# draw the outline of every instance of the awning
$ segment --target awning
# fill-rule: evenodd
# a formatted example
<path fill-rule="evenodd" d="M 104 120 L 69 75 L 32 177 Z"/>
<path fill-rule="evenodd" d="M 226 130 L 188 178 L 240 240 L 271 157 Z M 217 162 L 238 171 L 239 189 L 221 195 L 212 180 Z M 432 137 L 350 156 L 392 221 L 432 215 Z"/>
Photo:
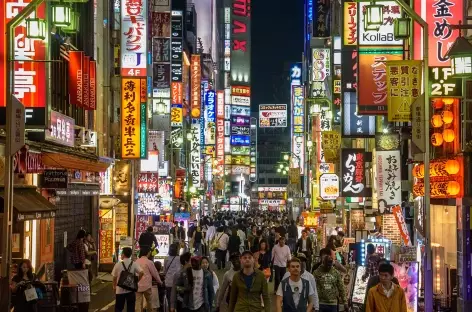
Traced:
<path fill-rule="evenodd" d="M 93 172 L 102 172 L 106 171 L 111 164 L 111 162 L 81 158 L 72 155 L 61 153 L 55 153 L 43 152 L 43 163 L 48 167 L 57 168 L 61 168 L 75 170 L 81 170 Z"/>
<path fill-rule="evenodd" d="M 25 188 L 15 187 L 13 197 L 13 205 L 18 213 L 17 220 L 20 221 L 38 219 L 55 217 L 55 213 L 56 207 L 40 194 L 36 190 L 36 188 L 26 187 Z M 0 196 L 3 200 L 3 207 L 4 205 L 5 190 L 3 187 L 0 191 Z"/>

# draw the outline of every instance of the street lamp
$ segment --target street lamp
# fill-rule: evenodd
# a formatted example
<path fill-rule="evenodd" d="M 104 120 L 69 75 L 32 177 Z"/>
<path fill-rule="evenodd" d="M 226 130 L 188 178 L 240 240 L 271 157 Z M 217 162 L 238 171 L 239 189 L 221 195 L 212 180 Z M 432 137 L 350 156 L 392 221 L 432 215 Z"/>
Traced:
<path fill-rule="evenodd" d="M 396 18 L 394 21 L 394 36 L 395 40 L 409 39 L 410 35 L 410 25 L 411 19 L 409 18 Z"/>
<path fill-rule="evenodd" d="M 364 22 L 364 29 L 365 31 L 372 30 L 378 31 L 380 27 L 383 23 L 383 5 L 379 4 L 375 4 L 375 2 L 371 2 L 371 4 L 365 6 L 366 12 L 365 11 Z"/>
<path fill-rule="evenodd" d="M 80 14 L 77 13 L 73 11 L 71 13 L 71 21 L 69 26 L 65 26 L 60 29 L 65 33 L 69 33 L 71 34 L 73 33 L 77 33 L 78 29 Z"/>
<path fill-rule="evenodd" d="M 285 154 L 283 157 L 285 161 L 288 161 L 290 157 L 288 154 Z"/>
<path fill-rule="evenodd" d="M 35 39 L 44 40 L 46 37 L 46 22 L 44 19 L 40 19 L 40 18 L 35 17 L 33 18 L 27 18 L 26 21 L 27 38 L 31 39 Z"/>
<path fill-rule="evenodd" d="M 166 113 L 166 103 L 161 99 L 163 98 L 158 98 L 157 101 L 153 103 L 153 107 L 155 111 L 158 115 L 162 115 Z"/>
<path fill-rule="evenodd" d="M 53 24 L 57 26 L 64 27 L 70 26 L 71 22 L 71 9 L 70 5 L 62 3 L 57 3 L 59 4 L 52 4 L 52 20 Z"/>
<path fill-rule="evenodd" d="M 451 68 L 453 72 L 455 77 L 468 77 L 472 76 L 472 45 L 466 38 L 461 35 L 455 41 L 451 47 L 448 51 L 446 55 L 450 57 L 451 63 Z"/>

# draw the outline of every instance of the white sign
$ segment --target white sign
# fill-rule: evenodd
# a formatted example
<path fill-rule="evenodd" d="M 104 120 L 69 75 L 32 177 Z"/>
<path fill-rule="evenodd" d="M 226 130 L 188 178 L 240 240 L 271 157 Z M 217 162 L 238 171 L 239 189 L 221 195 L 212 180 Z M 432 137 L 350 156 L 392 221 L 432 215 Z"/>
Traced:
<path fill-rule="evenodd" d="M 190 161 L 191 165 L 190 172 L 190 179 L 192 183 L 191 185 L 197 188 L 201 186 L 201 179 L 202 181 L 201 172 L 201 152 L 200 139 L 201 131 L 199 123 L 193 123 L 191 126 L 191 133 L 192 137 L 191 140 Z"/>
<path fill-rule="evenodd" d="M 249 116 L 251 115 L 251 111 L 250 107 L 236 106 L 231 106 L 231 111 L 232 115 Z"/>
<path fill-rule="evenodd" d="M 259 201 L 259 205 L 265 205 L 272 206 L 285 205 L 285 200 L 275 199 L 260 199 Z"/>
<path fill-rule="evenodd" d="M 259 127 L 263 128 L 264 127 L 287 127 L 287 104 L 278 104 L 268 105 L 262 104 L 264 105 L 259 105 Z"/>
<path fill-rule="evenodd" d="M 121 0 L 121 76 L 146 76 L 147 62 L 147 0 L 133 1 L 125 0 Z"/>
<path fill-rule="evenodd" d="M 401 11 L 401 6 L 394 1 L 386 1 L 384 2 L 375 2 L 384 6 L 383 13 L 383 23 L 380 27 L 378 31 L 372 30 L 365 31 L 363 25 L 366 12 L 366 6 L 370 4 L 369 2 L 360 2 L 359 5 L 360 6 L 359 11 L 362 14 L 359 14 L 359 45 L 403 45 L 403 40 L 394 40 L 394 20 L 402 16 Z"/>
<path fill-rule="evenodd" d="M 232 103 L 233 105 L 250 106 L 251 104 L 251 102 L 250 97 L 240 96 L 232 96 Z"/>
<path fill-rule="evenodd" d="M 258 187 L 258 192 L 285 192 L 287 191 L 286 187 Z"/>
<path fill-rule="evenodd" d="M 322 174 L 320 177 L 320 195 L 322 199 L 327 200 L 333 200 L 338 198 L 340 193 L 339 186 L 339 178 L 336 174 L 330 173 L 326 174 Z"/>
<path fill-rule="evenodd" d="M 377 151 L 375 155 L 376 161 L 376 178 L 377 186 L 376 190 L 379 209 L 401 204 L 401 165 L 400 150 L 395 150 L 393 151 Z"/>
<path fill-rule="evenodd" d="M 73 118 L 69 117 L 54 111 L 51 111 L 50 117 L 51 123 L 50 129 L 45 130 L 45 136 L 46 140 L 71 147 L 73 147 L 75 143 L 75 135 L 74 131 L 75 121 Z"/>
<path fill-rule="evenodd" d="M 169 235 L 165 235 L 157 234 L 155 236 L 157 240 L 158 245 L 157 248 L 159 252 L 158 255 L 160 257 L 164 257 L 168 256 L 170 243 L 169 239 L 170 239 Z"/>
<path fill-rule="evenodd" d="M 313 66 L 312 73 L 312 81 L 321 81 L 319 82 L 325 81 L 330 74 L 331 65 L 330 54 L 330 49 L 312 49 L 312 62 Z"/>
<path fill-rule="evenodd" d="M 233 165 L 231 168 L 231 173 L 234 175 L 238 175 L 242 174 L 245 175 L 249 175 L 250 173 L 250 167 L 248 166 L 241 166 Z"/>
<path fill-rule="evenodd" d="M 305 159 L 304 161 L 305 143 L 304 136 L 298 136 L 294 135 L 292 139 L 292 151 L 295 157 L 292 157 L 292 164 L 293 168 L 300 168 L 300 174 L 304 174 L 304 167 Z"/>

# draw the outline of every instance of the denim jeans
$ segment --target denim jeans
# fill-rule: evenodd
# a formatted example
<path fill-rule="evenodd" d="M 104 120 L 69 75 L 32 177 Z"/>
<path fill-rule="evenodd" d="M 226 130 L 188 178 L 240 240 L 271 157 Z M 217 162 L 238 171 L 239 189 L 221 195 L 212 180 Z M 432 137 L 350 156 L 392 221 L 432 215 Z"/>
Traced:
<path fill-rule="evenodd" d="M 126 301 L 127 310 L 125 311 L 129 312 L 133 312 L 135 311 L 136 297 L 136 293 L 134 292 L 129 292 L 131 293 L 120 294 L 116 294 L 115 312 L 123 312 Z"/>

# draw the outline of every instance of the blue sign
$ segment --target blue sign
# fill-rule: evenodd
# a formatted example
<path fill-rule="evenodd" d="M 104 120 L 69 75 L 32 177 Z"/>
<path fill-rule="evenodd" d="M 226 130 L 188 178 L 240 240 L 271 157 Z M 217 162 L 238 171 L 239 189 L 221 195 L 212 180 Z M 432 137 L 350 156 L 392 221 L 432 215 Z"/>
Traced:
<path fill-rule="evenodd" d="M 343 137 L 371 137 L 375 136 L 375 116 L 357 115 L 357 101 L 355 92 L 343 92 L 343 105 L 342 113 L 343 123 Z"/>
<path fill-rule="evenodd" d="M 240 146 L 249 146 L 250 144 L 250 136 L 248 135 L 232 135 L 231 138 L 231 145 Z"/>
<path fill-rule="evenodd" d="M 292 86 L 295 85 L 301 85 L 302 73 L 302 64 L 300 61 L 299 63 L 295 63 L 291 65 L 290 70 L 290 81 Z"/>

